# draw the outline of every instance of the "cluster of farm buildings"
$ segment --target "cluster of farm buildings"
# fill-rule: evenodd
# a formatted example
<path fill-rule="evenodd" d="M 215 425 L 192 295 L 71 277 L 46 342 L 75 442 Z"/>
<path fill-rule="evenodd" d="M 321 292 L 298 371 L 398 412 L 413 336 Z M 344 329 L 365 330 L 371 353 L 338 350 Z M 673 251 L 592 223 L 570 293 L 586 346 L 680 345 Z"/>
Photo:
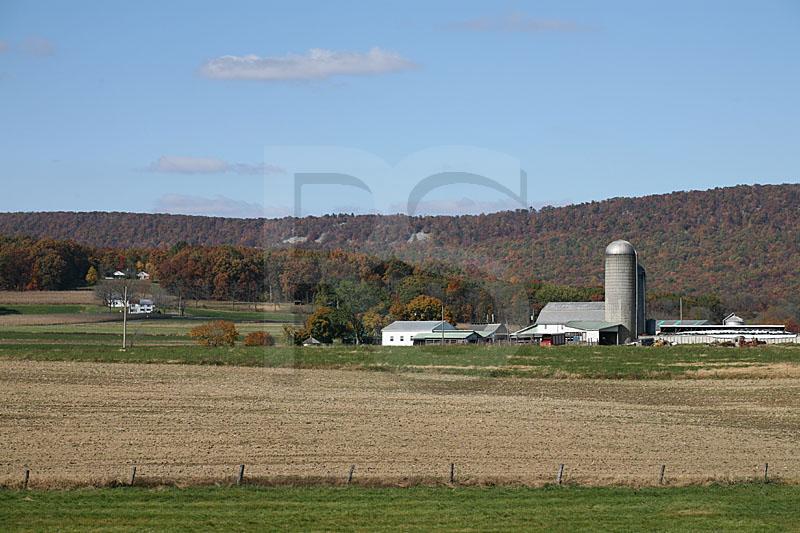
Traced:
<path fill-rule="evenodd" d="M 506 325 L 499 323 L 478 325 L 468 329 L 460 329 L 444 321 L 396 321 L 382 329 L 381 337 L 382 345 L 399 346 L 507 342 L 521 344 L 555 345 L 570 344 L 609 345 L 634 343 L 649 344 L 657 342 L 680 344 L 735 342 L 800 343 L 798 335 L 786 331 L 785 325 L 749 325 L 734 314 L 727 315 L 722 324 L 712 324 L 704 320 L 656 320 L 647 318 L 646 299 L 647 272 L 639 262 L 637 252 L 628 241 L 618 240 L 608 245 L 605 251 L 605 302 L 550 302 L 543 308 L 533 324 L 511 333 Z"/>

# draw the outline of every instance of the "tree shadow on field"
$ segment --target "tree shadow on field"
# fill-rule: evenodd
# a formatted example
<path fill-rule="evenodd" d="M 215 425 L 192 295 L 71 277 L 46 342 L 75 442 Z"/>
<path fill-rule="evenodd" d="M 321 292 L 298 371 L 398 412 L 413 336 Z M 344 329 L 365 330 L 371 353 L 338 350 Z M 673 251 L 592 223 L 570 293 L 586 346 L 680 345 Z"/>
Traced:
<path fill-rule="evenodd" d="M 7 315 L 17 315 L 22 314 L 18 310 L 1 307 L 0 308 L 0 316 Z"/>

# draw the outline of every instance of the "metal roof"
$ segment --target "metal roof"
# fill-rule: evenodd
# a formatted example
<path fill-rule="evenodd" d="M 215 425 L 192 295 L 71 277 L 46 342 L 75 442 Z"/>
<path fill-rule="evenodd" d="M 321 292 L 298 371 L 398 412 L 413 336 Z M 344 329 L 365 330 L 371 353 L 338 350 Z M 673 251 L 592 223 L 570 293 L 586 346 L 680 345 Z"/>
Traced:
<path fill-rule="evenodd" d="M 495 323 L 491 324 L 482 324 L 472 325 L 472 329 L 477 333 L 484 337 L 492 335 L 499 332 L 499 333 L 503 334 L 507 333 L 507 330 L 503 324 L 499 323 Z"/>
<path fill-rule="evenodd" d="M 602 321 L 569 321 L 563 324 L 567 328 L 588 331 L 617 331 L 620 325 Z M 528 326 L 513 333 L 513 336 L 528 336 L 542 334 L 554 334 L 554 332 L 547 332 L 544 327 L 540 332 L 540 324 Z M 558 332 L 562 333 L 566 332 Z"/>
<path fill-rule="evenodd" d="M 513 333 L 512 332 L 512 336 L 525 335 L 533 335 L 539 333 L 538 329 L 538 325 L 530 325 L 517 331 Z"/>
<path fill-rule="evenodd" d="M 479 336 L 475 331 L 456 330 L 454 331 L 444 331 L 444 339 L 465 339 L 471 336 Z M 413 336 L 413 340 L 441 339 L 443 335 L 442 332 L 423 332 L 425 333 L 420 333 Z"/>
<path fill-rule="evenodd" d="M 605 302 L 549 302 L 542 310 L 536 320 L 536 324 L 565 324 L 572 321 L 605 321 Z"/>
<path fill-rule="evenodd" d="M 447 322 L 437 321 L 395 321 L 382 329 L 383 332 L 398 332 L 419 333 L 437 331 L 441 331 L 442 328 L 446 330 L 455 330 L 454 326 Z"/>
<path fill-rule="evenodd" d="M 656 322 L 658 326 L 696 326 L 705 325 L 709 323 L 707 320 L 673 320 L 657 320 Z"/>

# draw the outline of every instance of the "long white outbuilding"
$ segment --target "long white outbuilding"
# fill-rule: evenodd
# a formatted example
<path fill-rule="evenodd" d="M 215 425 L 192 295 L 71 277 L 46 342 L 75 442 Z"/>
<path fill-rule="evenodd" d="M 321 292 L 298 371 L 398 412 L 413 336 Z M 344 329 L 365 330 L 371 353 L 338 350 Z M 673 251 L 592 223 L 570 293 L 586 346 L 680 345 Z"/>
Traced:
<path fill-rule="evenodd" d="M 440 333 L 443 331 L 453 331 L 457 328 L 445 321 L 396 321 L 381 329 L 382 345 L 387 346 L 413 346 L 414 342 L 413 339 L 415 335 L 422 334 Z"/>

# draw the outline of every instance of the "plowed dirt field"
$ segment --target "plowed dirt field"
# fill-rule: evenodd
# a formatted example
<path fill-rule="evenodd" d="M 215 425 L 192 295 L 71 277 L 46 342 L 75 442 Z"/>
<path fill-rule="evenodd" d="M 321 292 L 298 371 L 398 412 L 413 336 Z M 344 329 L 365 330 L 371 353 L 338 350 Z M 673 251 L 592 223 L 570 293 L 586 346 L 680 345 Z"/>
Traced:
<path fill-rule="evenodd" d="M 231 481 L 240 463 L 245 463 L 247 477 L 269 478 L 287 476 L 345 478 L 351 464 L 356 464 L 355 480 L 403 484 L 415 479 L 447 481 L 450 463 L 455 463 L 458 481 L 466 483 L 515 482 L 538 484 L 553 481 L 559 464 L 565 463 L 565 481 L 586 484 L 656 484 L 660 465 L 665 464 L 668 484 L 760 477 L 767 461 L 771 476 L 800 482 L 800 379 L 650 381 L 498 379 L 428 374 L 194 366 L 0 361 L 0 485 L 18 485 L 25 465 L 31 468 L 30 486 L 48 487 L 127 480 L 131 464 L 137 464 L 139 480 L 158 479 L 182 482 Z"/>

